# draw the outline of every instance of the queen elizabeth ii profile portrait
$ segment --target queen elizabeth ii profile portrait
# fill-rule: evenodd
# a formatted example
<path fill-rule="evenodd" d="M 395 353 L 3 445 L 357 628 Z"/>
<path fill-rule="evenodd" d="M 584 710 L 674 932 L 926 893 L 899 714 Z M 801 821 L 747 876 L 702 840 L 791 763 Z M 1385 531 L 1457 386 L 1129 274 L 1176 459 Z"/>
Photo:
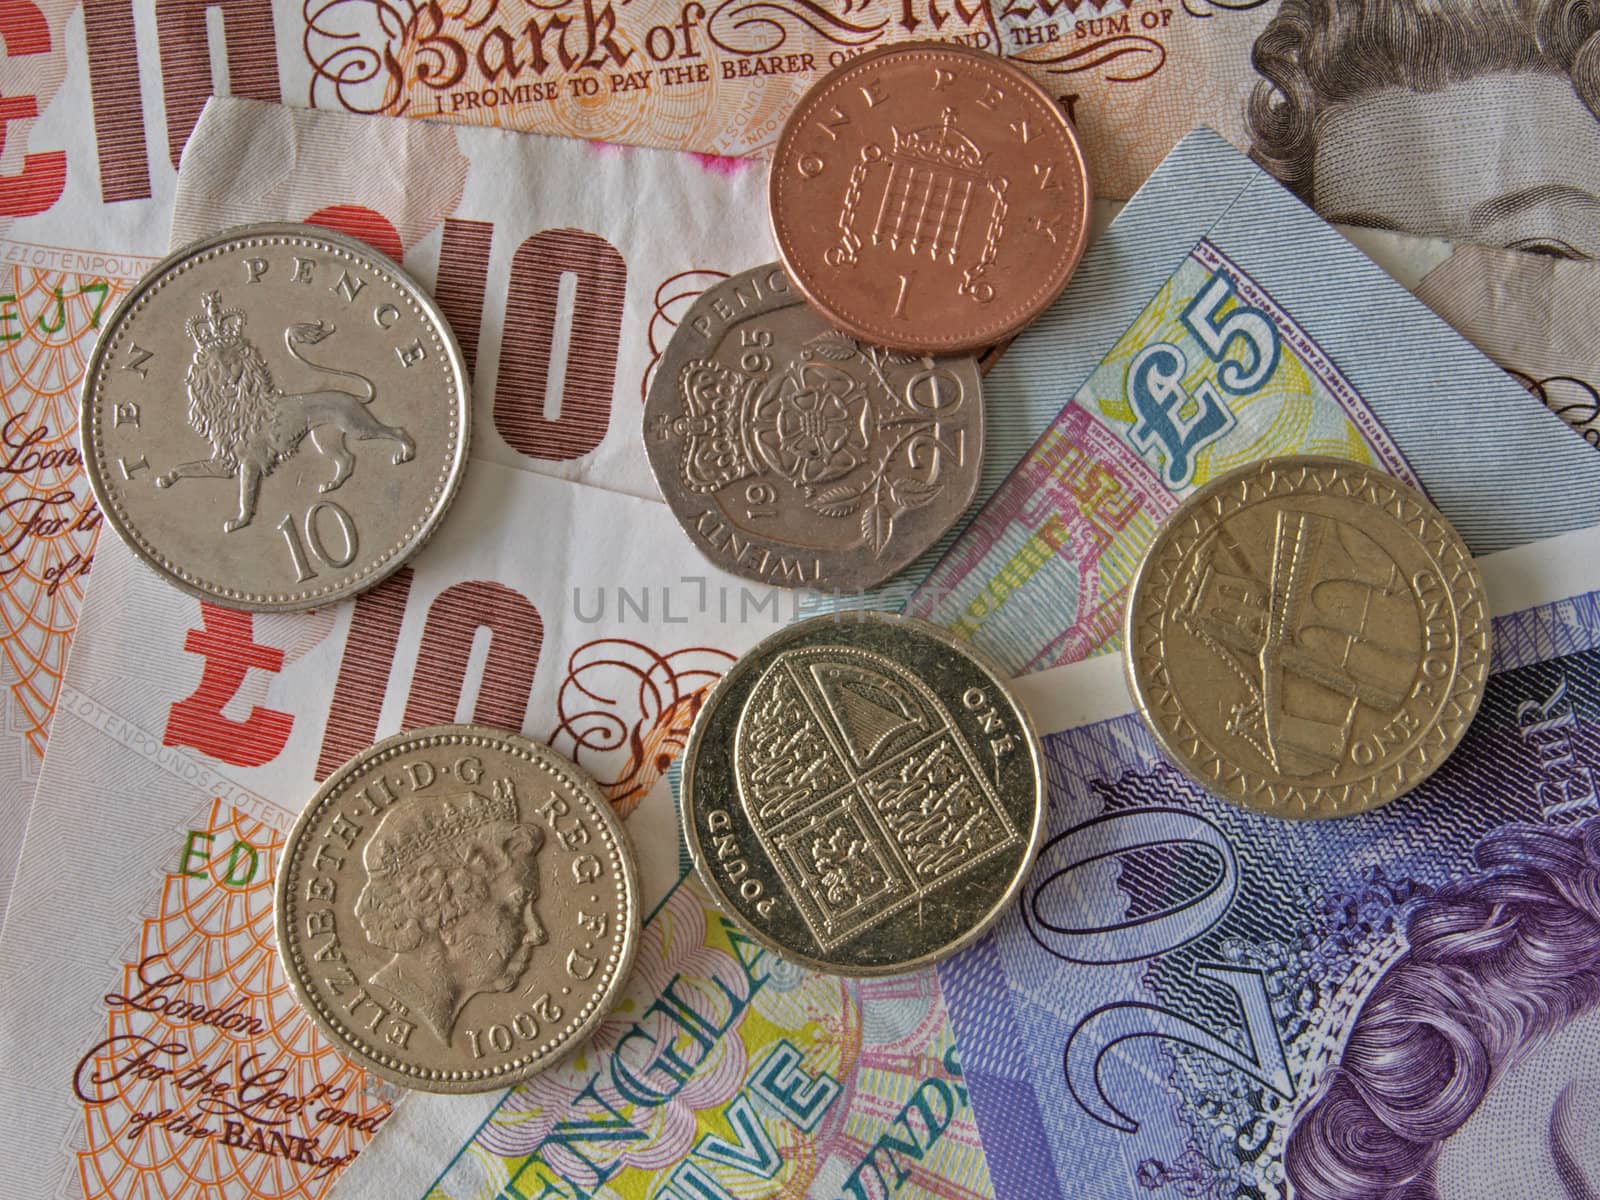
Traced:
<path fill-rule="evenodd" d="M 1405 949 L 1381 976 L 1355 1017 L 1342 1052 L 1313 1101 L 1292 1123 L 1285 1146 L 1285 1171 L 1297 1200 L 1591 1200 L 1600 1197 L 1600 817 L 1566 829 L 1514 825 L 1489 835 L 1475 853 L 1479 870 L 1424 897 L 1408 918 Z"/>
<path fill-rule="evenodd" d="M 1329 220 L 1579 258 L 1600 258 L 1600 5 L 1581 0 L 1284 0 L 1254 43 L 1252 62 L 1261 78 L 1249 100 L 1246 117 L 1253 158 Z"/>
<path fill-rule="evenodd" d="M 413 800 L 389 810 L 364 850 L 366 880 L 354 910 L 369 943 L 392 955 L 368 980 L 392 994 L 447 1044 L 462 1009 L 477 994 L 512 990 L 548 935 L 534 907 L 540 893 L 536 856 L 544 841 L 541 829 L 519 820 L 514 797 L 498 790 L 488 797 L 475 792 Z"/>

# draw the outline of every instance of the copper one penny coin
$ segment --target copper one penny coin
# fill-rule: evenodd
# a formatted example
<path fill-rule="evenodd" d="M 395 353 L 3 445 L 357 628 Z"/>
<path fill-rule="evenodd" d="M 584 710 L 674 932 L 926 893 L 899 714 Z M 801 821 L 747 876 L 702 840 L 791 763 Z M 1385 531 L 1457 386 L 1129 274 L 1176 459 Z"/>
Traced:
<path fill-rule="evenodd" d="M 1041 313 L 1062 290 L 1086 247 L 1091 194 L 1085 164 L 1074 130 L 1052 98 L 1017 68 L 987 53 L 943 43 L 891 47 L 855 58 L 821 80 L 801 99 L 778 141 L 769 182 L 770 215 L 781 260 L 806 298 L 835 325 L 864 340 L 900 350 L 928 353 L 970 351 L 1013 336 Z"/>

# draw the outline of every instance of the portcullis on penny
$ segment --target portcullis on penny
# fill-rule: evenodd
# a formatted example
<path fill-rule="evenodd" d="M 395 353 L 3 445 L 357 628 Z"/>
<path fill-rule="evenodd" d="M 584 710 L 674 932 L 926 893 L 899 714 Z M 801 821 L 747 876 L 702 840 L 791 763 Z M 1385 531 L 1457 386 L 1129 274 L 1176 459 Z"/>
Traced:
<path fill-rule="evenodd" d="M 1087 243 L 1091 193 L 1086 168 L 1074 131 L 1055 100 L 1019 68 L 994 55 L 957 45 L 929 43 L 887 47 L 851 59 L 814 85 L 796 105 L 775 147 L 770 170 L 769 211 L 780 258 L 804 296 L 833 324 L 867 341 L 897 349 L 944 354 L 974 350 L 1012 337 L 1042 312 L 1065 286 Z"/>

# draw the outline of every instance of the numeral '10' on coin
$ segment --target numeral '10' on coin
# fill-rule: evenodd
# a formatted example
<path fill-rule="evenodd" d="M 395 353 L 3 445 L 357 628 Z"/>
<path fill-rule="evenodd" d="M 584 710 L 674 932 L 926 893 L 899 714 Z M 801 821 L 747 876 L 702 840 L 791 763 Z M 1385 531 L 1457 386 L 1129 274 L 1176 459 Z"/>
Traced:
<path fill-rule="evenodd" d="M 336 601 L 373 585 L 397 568 L 432 534 L 452 499 L 466 463 L 471 395 L 465 364 L 445 321 L 427 295 L 386 257 L 349 238 L 308 226 L 260 225 L 227 231 L 186 247 L 156 266 L 113 311 L 90 359 L 84 379 L 80 423 L 86 472 L 106 520 L 143 560 L 185 591 L 232 608 L 291 611 Z"/>

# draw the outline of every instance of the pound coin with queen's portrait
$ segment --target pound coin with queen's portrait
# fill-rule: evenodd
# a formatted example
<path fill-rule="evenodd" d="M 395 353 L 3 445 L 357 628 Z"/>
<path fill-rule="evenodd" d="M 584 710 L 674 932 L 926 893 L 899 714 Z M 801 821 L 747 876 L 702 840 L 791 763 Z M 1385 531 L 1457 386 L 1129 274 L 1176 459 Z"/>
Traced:
<path fill-rule="evenodd" d="M 355 757 L 330 776 L 297 820 L 285 844 L 276 885 L 276 934 L 290 988 L 323 1032 L 347 1057 L 391 1082 L 431 1092 L 475 1092 L 510 1086 L 549 1066 L 588 1037 L 620 996 L 640 937 L 640 898 L 634 858 L 621 826 L 595 782 L 562 756 L 522 737 L 475 726 L 438 726 L 392 736 Z"/>

